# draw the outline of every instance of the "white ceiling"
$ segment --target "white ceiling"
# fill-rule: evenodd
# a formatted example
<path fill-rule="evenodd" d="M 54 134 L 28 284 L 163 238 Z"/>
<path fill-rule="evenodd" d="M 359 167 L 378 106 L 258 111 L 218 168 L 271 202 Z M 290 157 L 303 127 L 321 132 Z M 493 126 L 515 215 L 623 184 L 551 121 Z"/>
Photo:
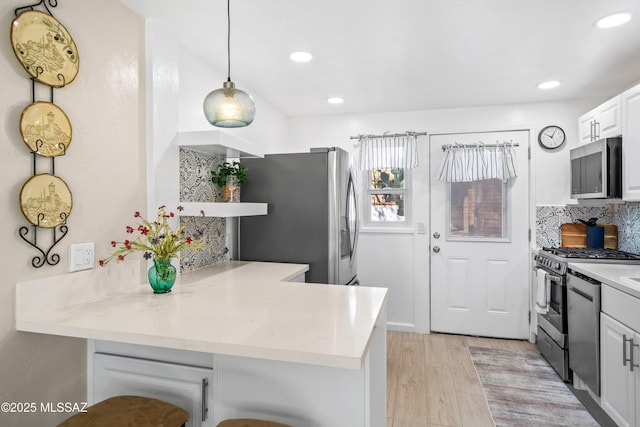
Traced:
<path fill-rule="evenodd" d="M 231 77 L 239 89 L 249 89 L 290 117 L 330 114 L 388 112 L 550 101 L 611 96 L 640 81 L 640 0 L 285 0 L 231 0 Z M 226 0 L 121 0 L 142 15 L 163 17 L 171 22 L 184 45 L 206 58 L 214 67 L 226 73 Z M 596 29 L 592 24 L 598 18 L 617 11 L 630 11 L 633 19 L 624 26 L 607 30 Z M 314 53 L 314 60 L 303 65 L 291 62 L 287 56 L 296 49 Z M 537 83 L 550 79 L 562 81 L 562 85 L 555 90 L 541 91 L 536 88 Z M 340 95 L 346 99 L 343 105 L 328 105 L 326 98 Z"/>

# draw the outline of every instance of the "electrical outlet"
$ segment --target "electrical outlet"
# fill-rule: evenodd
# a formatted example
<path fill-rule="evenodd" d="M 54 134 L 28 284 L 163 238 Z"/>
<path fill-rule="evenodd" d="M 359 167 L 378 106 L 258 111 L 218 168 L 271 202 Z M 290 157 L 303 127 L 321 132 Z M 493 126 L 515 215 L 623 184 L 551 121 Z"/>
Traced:
<path fill-rule="evenodd" d="M 70 258 L 69 270 L 70 272 L 89 269 L 92 269 L 94 265 L 94 245 L 93 241 L 88 243 L 74 244 L 70 245 Z"/>

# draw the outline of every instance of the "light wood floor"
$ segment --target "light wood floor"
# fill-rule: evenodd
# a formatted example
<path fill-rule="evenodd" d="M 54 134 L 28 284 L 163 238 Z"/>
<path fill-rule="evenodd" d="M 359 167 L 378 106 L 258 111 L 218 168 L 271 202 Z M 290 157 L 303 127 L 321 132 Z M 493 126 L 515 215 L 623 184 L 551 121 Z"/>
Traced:
<path fill-rule="evenodd" d="M 387 338 L 387 427 L 437 427 L 446 426 L 493 427 L 493 423 L 478 379 L 466 347 L 470 345 L 475 346 L 505 349 L 537 351 L 535 345 L 525 341 L 470 337 L 432 333 L 427 335 L 402 332 L 389 331 Z"/>

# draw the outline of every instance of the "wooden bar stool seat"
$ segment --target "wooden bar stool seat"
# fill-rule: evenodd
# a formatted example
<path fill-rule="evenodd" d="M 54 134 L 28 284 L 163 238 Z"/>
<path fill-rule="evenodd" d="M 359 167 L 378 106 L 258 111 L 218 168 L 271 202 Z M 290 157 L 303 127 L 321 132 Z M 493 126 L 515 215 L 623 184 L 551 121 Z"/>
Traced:
<path fill-rule="evenodd" d="M 57 427 L 78 427 L 82 426 L 101 427 L 126 427 L 130 426 L 145 427 L 181 427 L 189 420 L 189 413 L 178 406 L 156 399 L 138 396 L 116 396 L 95 404 L 87 408 L 87 412 L 76 414 L 61 423 Z"/>
<path fill-rule="evenodd" d="M 216 427 L 291 427 L 291 426 L 277 422 L 261 420 L 253 419 L 231 419 L 220 422 Z"/>

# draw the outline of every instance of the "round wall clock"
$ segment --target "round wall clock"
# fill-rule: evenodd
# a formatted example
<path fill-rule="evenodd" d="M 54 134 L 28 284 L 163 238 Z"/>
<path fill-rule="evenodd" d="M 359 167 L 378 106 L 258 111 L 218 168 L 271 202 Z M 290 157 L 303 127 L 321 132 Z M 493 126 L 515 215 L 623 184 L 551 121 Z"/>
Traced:
<path fill-rule="evenodd" d="M 566 140 L 566 136 L 564 130 L 558 126 L 554 125 L 550 125 L 543 128 L 540 132 L 538 136 L 538 141 L 541 146 L 548 149 L 556 149 L 562 146 Z"/>

